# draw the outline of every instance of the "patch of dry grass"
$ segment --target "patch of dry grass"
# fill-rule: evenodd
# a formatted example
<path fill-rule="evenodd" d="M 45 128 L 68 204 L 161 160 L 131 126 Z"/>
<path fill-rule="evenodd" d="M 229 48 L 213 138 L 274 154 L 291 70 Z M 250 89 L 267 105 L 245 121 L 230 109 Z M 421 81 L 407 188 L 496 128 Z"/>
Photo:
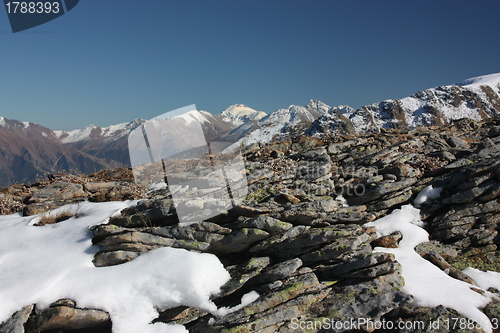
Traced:
<path fill-rule="evenodd" d="M 66 220 L 76 215 L 66 211 L 63 211 L 58 214 L 54 216 L 54 215 L 49 214 L 43 215 L 38 223 L 34 224 L 36 226 L 43 226 L 49 224 L 53 224 L 61 222 Z"/>

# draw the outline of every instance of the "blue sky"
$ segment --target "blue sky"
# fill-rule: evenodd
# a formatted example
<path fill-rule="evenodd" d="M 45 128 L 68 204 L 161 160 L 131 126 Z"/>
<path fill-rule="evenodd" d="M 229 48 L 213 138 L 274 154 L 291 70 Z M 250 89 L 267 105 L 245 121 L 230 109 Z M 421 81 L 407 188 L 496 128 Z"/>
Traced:
<path fill-rule="evenodd" d="M 306 106 L 310 99 L 318 99 L 332 106 L 346 104 L 356 108 L 386 99 L 404 97 L 426 88 L 455 83 L 470 77 L 500 72 L 499 1 L 491 1 L 317 0 L 80 0 L 79 4 L 66 15 L 38 27 L 14 34 L 10 30 L 6 12 L 0 7 L 0 116 L 39 123 L 53 129 L 71 130 L 91 124 L 106 126 L 139 118 L 149 119 L 162 113 L 193 103 L 202 109 L 216 114 L 234 103 L 244 103 L 255 109 L 270 112 L 294 104 Z"/>

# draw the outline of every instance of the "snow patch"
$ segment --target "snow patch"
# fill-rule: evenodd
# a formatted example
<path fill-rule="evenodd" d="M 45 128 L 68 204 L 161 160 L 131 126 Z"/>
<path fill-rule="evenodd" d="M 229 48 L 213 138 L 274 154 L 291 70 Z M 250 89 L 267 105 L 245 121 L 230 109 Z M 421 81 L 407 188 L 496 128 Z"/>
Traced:
<path fill-rule="evenodd" d="M 428 201 L 436 199 L 440 197 L 442 190 L 442 188 L 438 188 L 434 189 L 432 185 L 429 185 L 418 194 L 414 201 L 414 205 L 416 208 L 420 208 L 422 204 L 428 202 Z"/>
<path fill-rule="evenodd" d="M 499 84 L 500 84 L 500 73 L 494 73 L 496 74 L 492 74 L 480 76 L 468 79 L 463 81 L 456 84 L 454 85 L 465 87 L 478 87 L 482 85 L 488 85 L 495 86 Z"/>
<path fill-rule="evenodd" d="M 473 279 L 480 287 L 486 290 L 492 287 L 500 290 L 500 273 L 496 272 L 488 271 L 486 272 L 470 267 L 463 270 L 463 272 Z"/>
<path fill-rule="evenodd" d="M 217 310 L 215 314 L 220 317 L 224 316 L 228 314 L 239 310 L 245 306 L 257 300 L 260 295 L 255 291 L 251 291 L 251 292 L 244 294 L 241 299 L 241 303 L 238 305 L 231 308 L 223 307 Z"/>
<path fill-rule="evenodd" d="M 69 143 L 87 140 L 90 139 L 91 135 L 94 130 L 98 129 L 98 127 L 94 125 L 90 125 L 84 128 L 66 132 L 66 131 L 57 132 L 57 134 L 59 138 L 64 137 L 60 140 L 64 143 Z"/>
<path fill-rule="evenodd" d="M 0 217 L 0 322 L 6 320 L 16 311 L 29 304 L 36 304 L 40 308 L 47 308 L 52 302 L 62 298 L 69 298 L 75 300 L 78 307 L 102 309 L 110 313 L 113 324 L 113 333 L 159 332 L 187 332 L 182 325 L 150 324 L 158 315 L 158 311 L 182 305 L 194 307 L 216 314 L 218 310 L 209 297 L 220 291 L 220 287 L 231 278 L 216 256 L 167 247 L 150 251 L 127 263 L 109 267 L 94 267 L 92 261 L 99 248 L 92 245 L 90 226 L 108 222 L 108 218 L 118 213 L 123 209 L 136 205 L 135 201 L 122 202 L 92 203 L 87 202 L 62 207 L 46 214 L 55 215 L 64 211 L 75 215 L 69 219 L 56 224 L 49 224 L 42 227 L 33 226 L 41 219 L 41 215 L 24 217 L 20 213 Z M 255 293 L 243 298 L 244 303 L 254 301 Z"/>
<path fill-rule="evenodd" d="M 341 195 L 339 195 L 334 199 L 337 201 L 341 202 L 343 207 L 349 207 L 347 200 Z"/>
<path fill-rule="evenodd" d="M 414 249 L 417 244 L 429 241 L 429 233 L 419 226 L 423 224 L 420 218 L 420 210 L 410 205 L 406 205 L 401 208 L 382 218 L 366 224 L 368 226 L 376 226 L 379 236 L 385 236 L 397 231 L 401 232 L 403 236 L 398 248 L 391 249 L 378 247 L 373 250 L 377 252 L 394 253 L 396 260 L 402 265 L 402 275 L 405 281 L 403 289 L 405 293 L 413 295 L 416 305 L 426 307 L 434 307 L 440 305 L 454 309 L 464 316 L 469 318 L 480 324 L 486 333 L 492 333 L 492 325 L 488 317 L 478 309 L 485 307 L 492 299 L 493 295 L 485 291 L 484 296 L 471 289 L 477 287 L 459 280 L 454 279 L 434 265 L 420 256 Z"/>
<path fill-rule="evenodd" d="M 4 117 L 0 117 L 0 125 L 1 127 L 5 127 L 6 126 L 6 122 Z"/>

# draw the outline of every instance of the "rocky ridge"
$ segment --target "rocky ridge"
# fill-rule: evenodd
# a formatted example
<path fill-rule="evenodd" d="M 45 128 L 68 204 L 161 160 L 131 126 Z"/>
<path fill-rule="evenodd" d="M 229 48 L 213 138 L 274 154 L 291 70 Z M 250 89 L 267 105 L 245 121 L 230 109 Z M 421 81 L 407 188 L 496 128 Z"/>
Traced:
<path fill-rule="evenodd" d="M 93 230 L 93 242 L 101 248 L 94 260 L 95 267 L 123 264 L 155 248 L 168 246 L 216 254 L 231 275 L 231 279 L 212 300 L 221 308 L 238 305 L 243 295 L 255 290 L 260 296 L 255 301 L 220 318 L 190 307 L 167 309 L 156 321 L 184 324 L 190 332 L 326 332 L 317 324 L 325 320 L 345 322 L 358 318 L 396 323 L 404 321 L 442 321 L 463 317 L 454 310 L 441 306 L 430 308 L 414 306 L 412 296 L 403 292 L 404 281 L 400 265 L 392 254 L 373 252 L 374 247 L 397 247 L 402 235 L 398 233 L 378 238 L 375 228 L 364 225 L 414 200 L 418 193 L 429 185 L 442 188 L 441 197 L 421 206 L 421 215 L 432 240 L 418 245 L 415 251 L 451 277 L 474 284 L 473 280 L 461 271 L 468 266 L 499 272 L 500 172 L 500 118 L 481 122 L 465 119 L 455 120 L 442 127 L 380 129 L 379 133 L 359 135 L 338 135 L 319 138 L 305 136 L 265 145 L 252 144 L 244 152 L 248 174 L 249 193 L 244 203 L 222 215 L 191 225 L 179 225 L 170 193 L 165 189 L 145 193 L 133 184 L 130 170 L 105 171 L 88 176 L 53 175 L 43 182 L 2 188 L 0 192 L 0 208 L 4 214 L 22 209 L 25 215 L 40 213 L 61 205 L 86 200 L 99 201 L 141 198 L 139 204 Z M 102 332 L 110 332 L 111 325 L 108 314 L 97 309 L 80 309 L 72 300 L 57 300 L 49 309 L 23 308 L 0 327 L 0 332 Z M 443 326 L 439 329 L 395 329 L 394 332 L 465 332 L 459 328 L 448 330 Z M 500 302 L 492 302 L 482 310 L 489 318 L 499 318 Z M 329 331 L 383 332 L 366 326 Z M 307 326 L 303 329 L 296 326 L 299 320 Z M 482 332 L 475 327 L 466 332 Z"/>

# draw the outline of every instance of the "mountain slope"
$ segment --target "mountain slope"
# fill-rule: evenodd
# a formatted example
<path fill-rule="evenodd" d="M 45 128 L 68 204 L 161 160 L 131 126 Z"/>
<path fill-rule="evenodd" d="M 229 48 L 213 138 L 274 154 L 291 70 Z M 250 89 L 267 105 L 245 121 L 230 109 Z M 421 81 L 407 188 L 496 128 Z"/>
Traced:
<path fill-rule="evenodd" d="M 424 126 L 442 126 L 455 119 L 468 118 L 475 120 L 483 120 L 500 115 L 500 73 L 470 79 L 454 85 L 442 86 L 421 91 L 411 96 L 402 99 L 388 100 L 362 107 L 354 112 L 348 111 L 343 114 L 351 123 L 357 134 L 369 132 L 378 132 L 382 128 L 400 128 Z M 339 121 L 338 117 L 323 117 L 312 124 L 307 133 L 311 135 L 320 135 L 326 131 L 336 131 Z"/>
<path fill-rule="evenodd" d="M 0 117 L 0 185 L 5 185 L 17 182 L 32 182 L 48 173 L 67 171 L 90 173 L 100 169 L 110 167 L 106 161 L 82 152 L 72 147 L 66 147 L 62 145 L 57 137 L 52 130 L 37 124 L 11 120 Z"/>
<path fill-rule="evenodd" d="M 302 131 L 306 128 L 317 118 L 321 115 L 327 113 L 330 108 L 329 106 L 319 101 L 311 100 L 307 107 L 292 105 L 285 109 L 279 109 L 263 118 L 259 122 L 253 123 L 246 123 L 232 131 L 225 137 L 229 140 L 236 141 L 246 146 L 255 143 L 267 143 L 274 139 L 278 139 L 281 137 L 293 135 Z"/>

